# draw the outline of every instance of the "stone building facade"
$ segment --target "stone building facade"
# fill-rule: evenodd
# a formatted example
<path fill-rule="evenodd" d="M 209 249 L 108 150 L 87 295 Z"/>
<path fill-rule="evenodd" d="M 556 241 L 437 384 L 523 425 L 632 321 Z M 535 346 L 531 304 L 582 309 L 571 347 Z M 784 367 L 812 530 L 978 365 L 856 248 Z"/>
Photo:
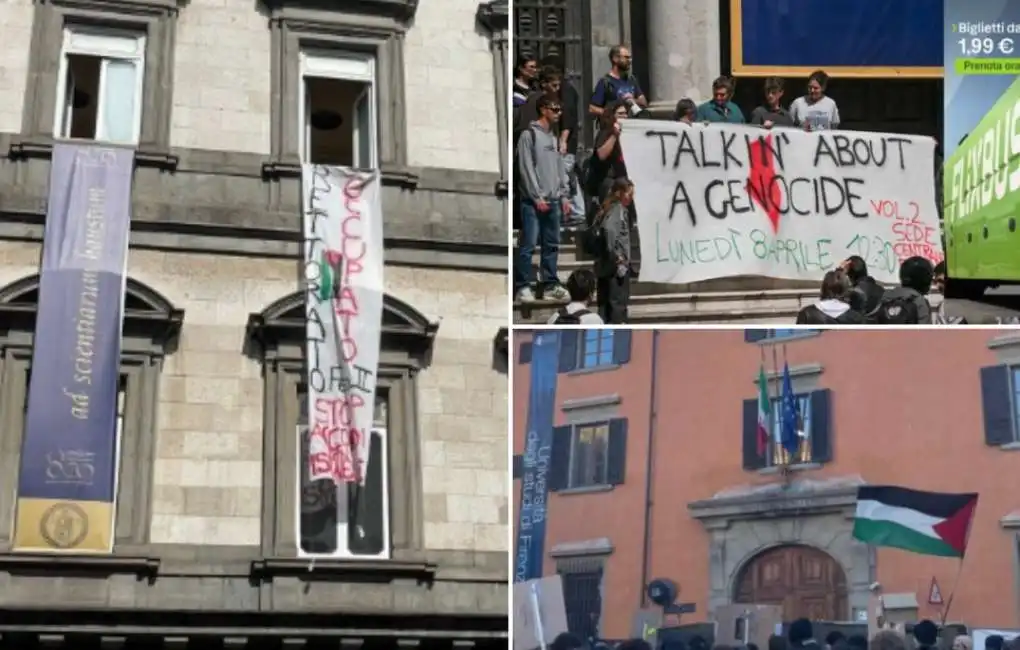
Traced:
<path fill-rule="evenodd" d="M 940 586 L 943 605 L 956 587 L 949 619 L 976 628 L 1010 629 L 1020 624 L 1020 505 L 1016 496 L 1017 480 L 1007 476 L 1020 441 L 1017 424 L 1020 339 L 1010 330 L 936 332 L 767 330 L 723 331 L 561 331 L 558 358 L 543 370 L 534 363 L 531 334 L 515 332 L 514 454 L 526 451 L 526 433 L 551 431 L 547 508 L 540 563 L 544 574 L 562 574 L 568 617 L 578 631 L 612 639 L 627 638 L 641 609 L 652 606 L 644 590 L 653 579 L 670 579 L 680 587 L 676 603 L 695 606 L 678 620 L 684 624 L 712 621 L 718 607 L 738 603 L 780 604 L 788 622 L 802 616 L 839 623 L 862 621 L 875 582 L 888 602 L 918 610 L 919 618 L 941 619 L 942 606 L 929 602 L 933 579 Z M 956 584 L 958 561 L 865 545 L 852 538 L 857 489 L 862 484 L 903 486 L 925 491 L 980 494 L 967 549 L 966 566 Z M 806 442 L 788 465 L 773 445 L 757 446 L 757 382 L 763 358 L 775 421 L 784 360 L 789 362 L 792 390 L 798 397 Z M 552 422 L 531 421 L 532 383 L 554 390 Z M 515 515 L 523 480 L 515 480 Z M 991 582 L 1002 586 L 992 598 L 986 588 Z M 525 475 L 515 455 L 515 478 Z"/>
<path fill-rule="evenodd" d="M 508 7 L 506 2 L 386 0 L 335 3 L 312 0 L 5 0 L 0 11 L 0 421 L 0 637 L 3 647 L 28 648 L 43 642 L 65 647 L 333 647 L 363 645 L 374 647 L 503 647 L 507 641 L 507 243 L 505 140 Z M 115 545 L 112 555 L 30 555 L 11 551 L 14 501 L 38 293 L 38 276 L 52 143 L 62 137 L 113 141 L 136 149 L 122 366 L 119 485 Z M 381 174 L 385 246 L 385 289 L 376 426 L 385 429 L 387 460 L 374 506 L 382 513 L 379 546 L 364 554 L 336 535 L 329 552 L 305 551 L 303 487 L 298 467 L 304 328 L 299 263 L 302 161 L 373 167 Z M 340 84 L 316 96 L 314 64 L 337 70 Z M 339 132 L 328 142 L 316 130 Z M 366 73 L 352 82 L 345 69 Z M 42 606 L 61 614 L 33 615 Z M 359 97 L 343 95 L 358 83 Z"/>

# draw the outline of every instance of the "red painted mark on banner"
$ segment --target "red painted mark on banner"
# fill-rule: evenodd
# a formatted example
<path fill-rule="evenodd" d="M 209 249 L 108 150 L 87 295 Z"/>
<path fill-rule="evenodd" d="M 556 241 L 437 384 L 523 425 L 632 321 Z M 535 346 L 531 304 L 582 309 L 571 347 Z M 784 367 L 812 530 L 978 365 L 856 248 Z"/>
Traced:
<path fill-rule="evenodd" d="M 766 212 L 774 233 L 778 233 L 781 199 L 780 184 L 776 182 L 775 159 L 772 148 L 772 140 L 773 136 L 771 134 L 749 143 L 749 173 L 746 189 L 754 202 Z"/>
<path fill-rule="evenodd" d="M 346 263 L 337 298 L 334 303 L 334 310 L 341 324 L 341 344 L 343 360 L 350 364 L 354 363 L 358 354 L 357 344 L 351 328 L 352 321 L 360 315 L 359 302 L 353 286 L 358 276 L 364 272 L 363 263 L 367 255 L 367 245 L 363 238 L 362 229 L 362 216 L 356 204 L 362 193 L 363 181 L 355 177 L 350 177 L 343 187 L 343 205 L 347 214 L 341 222 L 341 253 Z"/>

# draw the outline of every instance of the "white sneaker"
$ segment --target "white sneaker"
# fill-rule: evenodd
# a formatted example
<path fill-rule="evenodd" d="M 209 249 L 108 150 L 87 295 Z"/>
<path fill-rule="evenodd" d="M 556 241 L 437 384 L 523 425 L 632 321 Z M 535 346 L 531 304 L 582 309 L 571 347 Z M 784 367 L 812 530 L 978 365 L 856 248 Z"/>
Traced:
<path fill-rule="evenodd" d="M 570 298 L 570 295 L 564 287 L 560 285 L 556 285 L 550 287 L 545 290 L 543 296 L 545 300 L 560 302 L 569 302 Z"/>
<path fill-rule="evenodd" d="M 529 287 L 524 287 L 517 292 L 516 296 L 516 300 L 523 303 L 530 302 L 535 302 L 536 298 L 531 288 Z"/>

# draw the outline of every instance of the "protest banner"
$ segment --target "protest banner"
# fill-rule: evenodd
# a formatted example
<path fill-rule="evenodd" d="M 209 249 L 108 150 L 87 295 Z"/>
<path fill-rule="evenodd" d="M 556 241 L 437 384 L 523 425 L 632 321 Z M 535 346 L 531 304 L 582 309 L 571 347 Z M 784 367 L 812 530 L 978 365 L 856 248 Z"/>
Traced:
<path fill-rule="evenodd" d="M 898 266 L 905 259 L 919 254 L 937 263 L 943 256 L 934 185 L 934 141 L 927 137 L 844 131 L 807 132 L 791 129 L 766 130 L 745 125 L 689 124 L 627 119 L 622 126 L 621 143 L 630 179 L 634 182 L 641 255 L 640 281 L 684 283 L 741 275 L 816 281 L 852 254 L 864 258 L 872 275 L 880 282 L 898 282 Z"/>
<path fill-rule="evenodd" d="M 512 592 L 513 610 L 513 650 L 532 650 L 546 647 L 560 634 L 568 631 L 562 580 L 561 575 L 555 575 L 514 583 Z"/>
<path fill-rule="evenodd" d="M 309 428 L 308 433 L 309 480 L 331 479 L 337 484 L 364 484 L 372 429 L 382 318 L 383 290 L 383 240 L 379 177 L 336 167 L 305 165 L 303 169 L 304 278 L 306 287 L 306 338 Z"/>

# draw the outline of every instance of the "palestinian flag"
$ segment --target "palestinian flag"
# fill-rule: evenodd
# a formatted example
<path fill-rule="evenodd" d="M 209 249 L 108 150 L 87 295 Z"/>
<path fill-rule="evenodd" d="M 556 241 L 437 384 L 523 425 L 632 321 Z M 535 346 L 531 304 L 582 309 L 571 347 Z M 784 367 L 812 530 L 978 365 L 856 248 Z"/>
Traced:
<path fill-rule="evenodd" d="M 894 486 L 863 486 L 858 489 L 856 514 L 853 531 L 854 538 L 871 545 L 893 547 L 921 554 L 962 558 L 965 552 L 971 525 L 978 498 L 978 494 L 953 494 L 918 491 Z"/>

